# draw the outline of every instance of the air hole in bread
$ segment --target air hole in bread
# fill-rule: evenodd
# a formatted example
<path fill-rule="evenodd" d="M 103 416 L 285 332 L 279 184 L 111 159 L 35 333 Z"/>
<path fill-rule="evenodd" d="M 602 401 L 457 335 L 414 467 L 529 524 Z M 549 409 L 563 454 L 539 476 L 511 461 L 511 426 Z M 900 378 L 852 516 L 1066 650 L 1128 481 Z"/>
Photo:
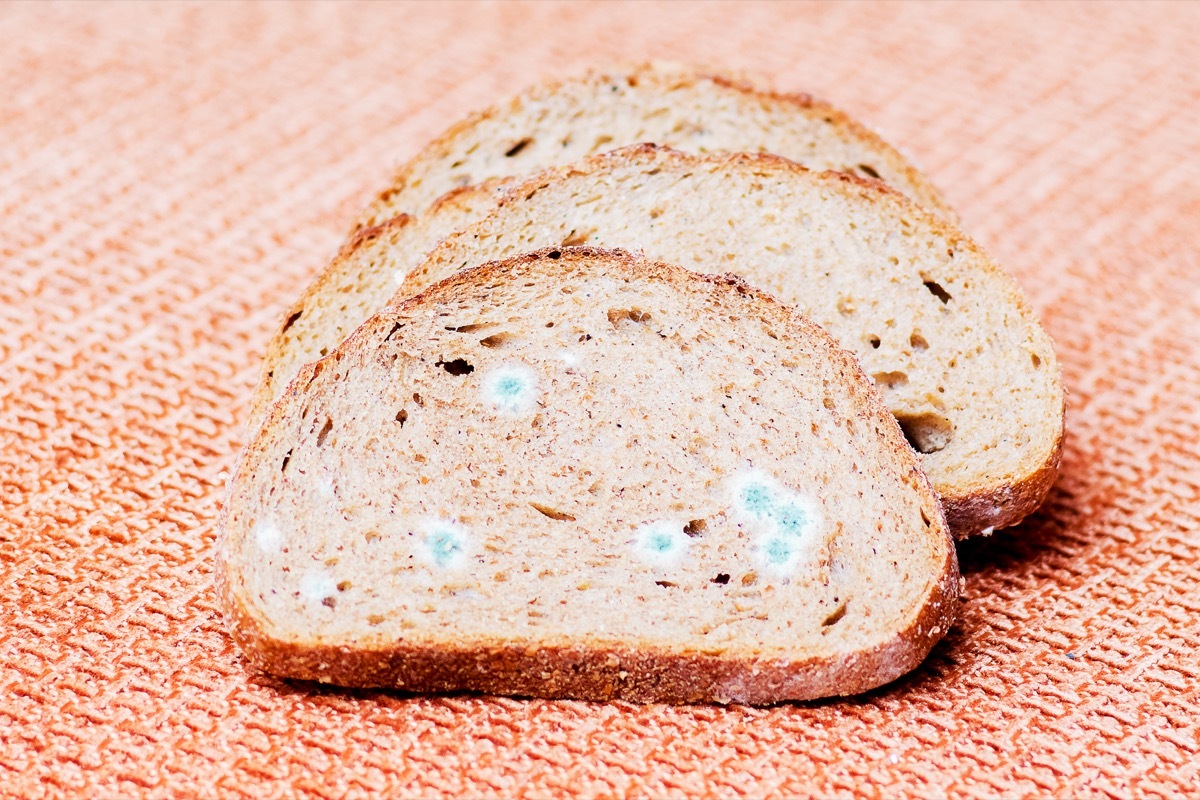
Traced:
<path fill-rule="evenodd" d="M 751 586 L 755 584 L 757 580 L 757 572 L 751 571 L 742 576 L 740 580 L 742 586 Z"/>
<path fill-rule="evenodd" d="M 920 510 L 920 514 L 922 519 L 923 524 L 927 527 L 930 527 L 932 523 L 930 516 L 927 514 L 926 510 L 923 506 Z"/>
<path fill-rule="evenodd" d="M 286 319 L 282 328 L 282 332 L 286 332 L 303 314 L 303 310 L 292 313 L 287 319 Z"/>
<path fill-rule="evenodd" d="M 952 299 L 952 295 L 948 292 L 937 282 L 922 274 L 923 286 L 944 305 Z"/>
<path fill-rule="evenodd" d="M 677 586 L 677 584 L 673 582 L 665 580 L 659 580 L 654 583 L 660 587 L 669 588 L 673 588 Z"/>
<path fill-rule="evenodd" d="M 872 375 L 874 382 L 881 387 L 889 389 L 898 388 L 908 384 L 908 377 L 906 373 L 901 371 L 890 371 L 888 372 L 879 372 Z"/>
<path fill-rule="evenodd" d="M 917 414 L 897 413 L 896 418 L 905 436 L 913 448 L 924 455 L 940 451 L 948 445 L 953 437 L 953 425 L 949 419 L 937 413 L 928 412 Z"/>
<path fill-rule="evenodd" d="M 547 253 L 547 257 L 552 260 L 557 260 L 561 258 L 561 251 L 555 250 Z"/>
<path fill-rule="evenodd" d="M 293 453 L 293 449 L 289 449 L 283 458 L 280 469 L 281 473 L 285 472 Z"/>
<path fill-rule="evenodd" d="M 605 146 L 613 142 L 613 136 L 606 134 L 602 134 L 597 137 L 593 145 L 593 151 L 596 151 Z"/>
<path fill-rule="evenodd" d="M 412 396 L 415 403 L 419 406 L 423 407 L 424 403 L 423 399 L 419 393 L 414 392 Z"/>
<path fill-rule="evenodd" d="M 537 503 L 530 503 L 531 507 L 550 519 L 558 521 L 575 521 L 575 517 L 565 512 L 560 511 L 552 507 Z"/>
<path fill-rule="evenodd" d="M 340 582 L 336 586 L 338 592 L 344 592 L 352 588 L 352 584 L 350 580 L 345 580 Z"/>
<path fill-rule="evenodd" d="M 327 419 L 324 425 L 318 435 L 316 442 L 317 447 L 323 447 L 328 436 L 332 429 L 333 425 L 332 419 Z"/>
<path fill-rule="evenodd" d="M 405 409 L 401 409 L 395 416 L 395 420 L 403 427 L 406 422 L 408 418 L 408 414 Z"/>
<path fill-rule="evenodd" d="M 389 341 L 404 325 L 397 323 L 392 326 L 392 327 L 387 335 L 385 336 L 384 341 L 385 342 Z"/>
<path fill-rule="evenodd" d="M 1042 361 L 1040 357 L 1037 353 L 1031 353 L 1031 359 L 1032 363 L 1035 369 L 1040 368 Z"/>
<path fill-rule="evenodd" d="M 856 309 L 853 299 L 848 297 L 841 297 L 837 304 L 838 313 L 844 316 L 852 315 Z"/>
<path fill-rule="evenodd" d="M 710 580 L 710 582 L 715 584 L 724 585 L 728 584 L 730 580 L 730 574 L 726 573 L 718 573 L 715 577 Z"/>
<path fill-rule="evenodd" d="M 335 609 L 336 605 L 336 598 L 332 596 L 328 596 L 322 599 L 321 604 L 326 607 L 331 609 Z"/>
<path fill-rule="evenodd" d="M 530 144 L 533 142 L 533 138 L 527 137 L 517 142 L 505 151 L 505 156 L 511 158 L 516 156 Z"/>
<path fill-rule="evenodd" d="M 881 339 L 878 335 L 870 334 L 867 340 L 873 349 L 878 349 L 881 345 Z"/>
<path fill-rule="evenodd" d="M 481 345 L 488 348 L 495 349 L 506 346 L 516 338 L 512 334 L 505 332 L 500 332 L 479 340 Z"/>
<path fill-rule="evenodd" d="M 458 376 L 469 374 L 474 371 L 474 366 L 461 357 L 450 361 L 440 361 L 436 362 L 436 366 L 441 366 L 445 371 L 451 375 Z"/>
<path fill-rule="evenodd" d="M 708 526 L 704 519 L 696 519 L 688 522 L 683 528 L 683 532 L 690 537 L 694 538 L 703 534 Z"/>
<path fill-rule="evenodd" d="M 843 619 L 846 613 L 848 605 L 848 601 L 842 601 L 834 611 L 823 621 L 822 626 L 827 628 L 835 625 Z"/>
<path fill-rule="evenodd" d="M 915 351 L 923 351 L 929 348 L 929 342 L 919 333 L 914 331 L 910 336 L 910 346 Z"/>
<path fill-rule="evenodd" d="M 656 219 L 660 217 L 663 213 L 663 208 L 655 207 L 649 211 L 649 215 L 650 219 Z"/>
<path fill-rule="evenodd" d="M 859 170 L 870 177 L 878 180 L 882 180 L 880 173 L 870 165 L 866 164 L 857 165 Z"/>
<path fill-rule="evenodd" d="M 650 321 L 651 317 L 649 313 L 637 308 L 631 308 L 629 309 L 609 309 L 607 313 L 608 321 L 615 327 L 620 327 L 624 323 L 631 322 L 644 324 Z"/>

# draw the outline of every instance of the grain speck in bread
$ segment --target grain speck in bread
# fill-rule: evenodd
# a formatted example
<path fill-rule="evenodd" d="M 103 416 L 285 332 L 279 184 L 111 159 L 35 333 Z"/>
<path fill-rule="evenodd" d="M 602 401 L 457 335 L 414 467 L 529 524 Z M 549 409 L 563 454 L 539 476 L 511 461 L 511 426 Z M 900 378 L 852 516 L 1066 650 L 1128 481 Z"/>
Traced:
<path fill-rule="evenodd" d="M 644 251 L 648 257 L 706 273 L 734 272 L 812 318 L 859 358 L 922 457 L 922 465 L 942 498 L 952 530 L 960 537 L 1017 523 L 1040 504 L 1056 476 L 1061 449 L 1065 395 L 1053 346 L 1014 281 L 967 235 L 882 184 L 834 173 L 815 173 L 775 156 L 747 154 L 698 156 L 642 144 L 550 170 L 507 188 L 499 206 L 486 218 L 448 238 L 408 275 L 396 298 L 408 296 L 464 267 L 566 242 Z"/>
<path fill-rule="evenodd" d="M 500 177 L 521 175 L 627 145 L 649 142 L 697 153 L 732 152 L 770 152 L 818 170 L 835 170 L 883 180 L 919 203 L 953 220 L 954 213 L 929 181 L 888 143 L 841 111 L 808 95 L 762 91 L 740 80 L 681 65 L 654 63 L 624 69 L 594 70 L 582 76 L 538 85 L 454 125 L 408 162 L 358 220 L 356 230 L 378 225 L 401 213 L 418 215 L 446 191 Z"/>
<path fill-rule="evenodd" d="M 234 637 L 253 663 L 279 675 L 348 685 L 640 701 L 765 703 L 855 693 L 883 684 L 915 667 L 953 621 L 958 577 L 954 548 L 936 499 L 902 433 L 853 359 L 820 329 L 773 299 L 732 278 L 710 277 L 612 252 L 565 248 L 464 272 L 374 317 L 326 358 L 301 370 L 244 453 L 230 484 L 219 551 L 218 586 Z"/>

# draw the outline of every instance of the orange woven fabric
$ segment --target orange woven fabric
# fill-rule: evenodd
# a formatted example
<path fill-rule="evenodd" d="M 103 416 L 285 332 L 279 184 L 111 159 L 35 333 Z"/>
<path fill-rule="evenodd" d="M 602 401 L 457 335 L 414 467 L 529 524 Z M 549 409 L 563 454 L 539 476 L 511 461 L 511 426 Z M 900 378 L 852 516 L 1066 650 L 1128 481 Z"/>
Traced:
<path fill-rule="evenodd" d="M 1200 786 L 1200 444 L 1200 4 L 455 4 L 55 5 L 0 5 L 0 253 L 0 798 L 572 796 L 1183 796 Z M 322 690 L 249 672 L 223 631 L 211 588 L 216 519 L 264 346 L 282 311 L 330 256 L 357 213 L 400 161 L 456 118 L 539 79 L 599 63 L 649 57 L 695 61 L 772 76 L 779 87 L 821 95 L 878 129 L 918 161 L 961 212 L 964 226 L 1016 275 L 1057 343 L 1071 395 L 1063 475 L 1044 509 L 1020 527 L 959 546 L 967 586 L 961 620 L 918 672 L 864 698 L 770 708 L 652 707 Z"/>

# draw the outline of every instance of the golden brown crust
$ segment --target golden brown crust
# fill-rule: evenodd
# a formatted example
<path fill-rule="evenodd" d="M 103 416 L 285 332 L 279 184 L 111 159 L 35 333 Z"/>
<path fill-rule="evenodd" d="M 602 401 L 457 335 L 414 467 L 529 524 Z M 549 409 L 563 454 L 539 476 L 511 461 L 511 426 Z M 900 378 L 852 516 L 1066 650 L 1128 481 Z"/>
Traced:
<path fill-rule="evenodd" d="M 385 687 L 421 692 L 473 691 L 509 695 L 667 703 L 711 702 L 759 705 L 859 693 L 883 685 L 915 668 L 951 626 L 957 609 L 959 576 L 956 552 L 932 488 L 897 425 L 852 355 L 841 349 L 825 331 L 735 275 L 705 276 L 617 251 L 576 247 L 547 249 L 461 272 L 378 314 L 325 359 L 303 367 L 283 394 L 298 395 L 324 370 L 334 365 L 357 339 L 373 337 L 397 318 L 430 306 L 462 300 L 477 287 L 541 261 L 604 258 L 609 274 L 627 273 L 630 278 L 659 280 L 687 288 L 705 284 L 730 289 L 779 321 L 823 342 L 849 376 L 859 418 L 879 431 L 884 444 L 909 471 L 906 480 L 920 493 L 929 521 L 925 534 L 940 542 L 940 556 L 920 606 L 908 624 L 889 638 L 856 651 L 796 659 L 752 652 L 738 656 L 586 641 L 511 642 L 507 641 L 358 643 L 290 640 L 271 634 L 268 624 L 246 606 L 236 589 L 235 565 L 229 563 L 225 524 L 218 547 L 217 591 L 232 638 L 256 667 L 281 676 L 359 687 Z M 232 488 L 253 453 L 267 449 L 274 424 L 286 414 L 285 402 L 276 403 L 261 431 L 248 445 L 229 484 Z"/>
<path fill-rule="evenodd" d="M 1040 507 L 1058 477 L 1065 435 L 1065 401 L 1060 416 L 1062 420 L 1048 458 L 1035 470 L 1007 485 L 988 491 L 977 491 L 949 498 L 943 498 L 943 510 L 954 537 L 960 540 L 975 535 L 989 535 L 995 530 L 1016 525 Z"/>
<path fill-rule="evenodd" d="M 471 114 L 455 123 L 428 144 L 396 172 L 389 188 L 383 190 L 356 221 L 351 233 L 376 225 L 394 213 L 389 210 L 389 201 L 406 189 L 418 164 L 446 157 L 460 149 L 460 137 L 484 121 L 501 118 L 519 105 L 553 95 L 573 86 L 600 85 L 614 80 L 631 81 L 654 81 L 672 88 L 707 81 L 720 88 L 732 91 L 763 104 L 789 107 L 809 115 L 821 117 L 840 132 L 844 139 L 866 142 L 897 173 L 904 175 L 913 191 L 915 201 L 954 221 L 958 216 L 933 184 L 898 151 L 867 127 L 828 103 L 802 93 L 782 93 L 754 86 L 742 78 L 719 74 L 705 69 L 675 65 L 642 63 L 623 70 L 592 70 L 578 77 L 551 80 L 527 89 L 499 104 Z M 425 209 L 406 209 L 410 213 L 424 213 Z"/>

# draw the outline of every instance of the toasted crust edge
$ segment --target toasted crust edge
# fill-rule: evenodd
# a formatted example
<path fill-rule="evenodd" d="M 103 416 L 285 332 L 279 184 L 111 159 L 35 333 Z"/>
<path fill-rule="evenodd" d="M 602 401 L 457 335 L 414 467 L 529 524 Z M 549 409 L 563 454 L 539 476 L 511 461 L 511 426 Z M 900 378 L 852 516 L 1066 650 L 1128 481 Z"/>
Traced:
<path fill-rule="evenodd" d="M 279 676 L 354 687 L 392 688 L 418 692 L 474 691 L 483 693 L 539 697 L 674 703 L 710 702 L 755 705 L 856 694 L 884 685 L 914 669 L 951 627 L 957 610 L 960 573 L 955 548 L 936 496 L 896 423 L 852 355 L 841 348 L 827 332 L 736 275 L 703 275 L 615 250 L 571 247 L 545 249 L 460 272 L 394 307 L 401 311 L 452 296 L 456 287 L 488 281 L 496 274 L 542 259 L 606 257 L 619 270 L 647 270 L 668 280 L 699 280 L 759 298 L 784 321 L 826 341 L 848 370 L 860 377 L 858 389 L 872 406 L 858 412 L 883 424 L 884 445 L 900 455 L 934 515 L 926 535 L 944 539 L 942 562 L 910 624 L 887 640 L 866 649 L 827 658 L 815 657 L 781 664 L 778 656 L 733 658 L 696 652 L 559 643 L 531 648 L 529 642 L 482 641 L 455 648 L 400 642 L 381 647 L 359 647 L 349 644 L 287 641 L 271 635 L 265 622 L 246 607 L 234 588 L 227 548 L 227 516 L 234 483 L 274 420 L 283 414 L 282 402 L 274 404 L 262 429 L 246 447 L 228 484 L 218 541 L 215 589 L 231 637 L 253 666 Z M 357 337 L 369 335 L 365 324 L 325 359 L 304 366 L 287 387 L 286 394 L 299 393 Z"/>
<path fill-rule="evenodd" d="M 644 62 L 627 68 L 593 69 L 576 76 L 545 81 L 531 86 L 501 102 L 469 114 L 446 129 L 397 170 L 389 187 L 379 192 L 354 223 L 350 234 L 381 224 L 398 212 L 389 209 L 388 201 L 404 191 L 417 165 L 426 161 L 447 157 L 455 151 L 462 136 L 483 121 L 501 117 L 523 103 L 536 101 L 574 86 L 598 85 L 616 79 L 656 80 L 673 86 L 708 81 L 721 88 L 733 91 L 759 102 L 790 106 L 798 111 L 824 117 L 849 138 L 867 142 L 897 172 L 904 175 L 916 195 L 913 200 L 948 219 L 957 220 L 957 214 L 935 186 L 902 153 L 871 129 L 839 109 L 806 93 L 783 93 L 754 86 L 743 78 L 725 75 L 700 67 L 662 62 Z M 404 213 L 421 214 L 426 209 L 407 209 Z"/>

